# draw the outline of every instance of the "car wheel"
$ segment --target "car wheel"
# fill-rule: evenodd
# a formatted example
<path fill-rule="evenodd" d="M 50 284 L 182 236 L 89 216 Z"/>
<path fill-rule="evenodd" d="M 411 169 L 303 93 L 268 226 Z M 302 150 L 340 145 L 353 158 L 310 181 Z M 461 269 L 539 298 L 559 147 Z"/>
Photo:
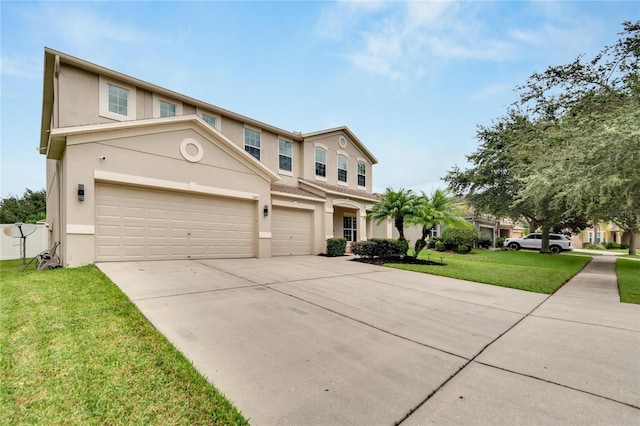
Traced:
<path fill-rule="evenodd" d="M 561 252 L 561 247 L 556 245 L 552 245 L 551 247 L 550 245 L 550 252 L 554 254 L 557 254 Z"/>
<path fill-rule="evenodd" d="M 520 249 L 520 245 L 517 243 L 513 242 L 509 244 L 508 247 L 511 250 L 518 250 Z"/>

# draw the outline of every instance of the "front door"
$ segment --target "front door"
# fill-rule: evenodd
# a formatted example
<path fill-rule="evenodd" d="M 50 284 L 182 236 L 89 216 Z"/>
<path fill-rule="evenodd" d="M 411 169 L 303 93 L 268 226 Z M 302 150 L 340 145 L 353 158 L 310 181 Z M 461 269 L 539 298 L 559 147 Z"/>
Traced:
<path fill-rule="evenodd" d="M 353 242 L 357 241 L 357 218 L 353 216 L 346 216 L 346 214 L 343 218 L 343 237 L 349 242 Z"/>

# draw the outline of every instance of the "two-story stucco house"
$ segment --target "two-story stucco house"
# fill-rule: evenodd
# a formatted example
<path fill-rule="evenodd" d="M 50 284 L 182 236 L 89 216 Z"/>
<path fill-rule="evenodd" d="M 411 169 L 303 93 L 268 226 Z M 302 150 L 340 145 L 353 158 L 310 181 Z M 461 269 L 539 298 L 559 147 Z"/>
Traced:
<path fill-rule="evenodd" d="M 61 242 L 60 253 L 64 266 L 76 266 L 100 261 L 253 257 L 318 254 L 326 250 L 326 238 L 345 237 L 351 242 L 365 239 L 373 234 L 373 226 L 365 216 L 376 199 L 372 192 L 372 166 L 378 161 L 346 126 L 304 134 L 284 130 L 45 47 L 43 103 L 40 151 L 47 159 L 47 214 L 52 240 Z"/>

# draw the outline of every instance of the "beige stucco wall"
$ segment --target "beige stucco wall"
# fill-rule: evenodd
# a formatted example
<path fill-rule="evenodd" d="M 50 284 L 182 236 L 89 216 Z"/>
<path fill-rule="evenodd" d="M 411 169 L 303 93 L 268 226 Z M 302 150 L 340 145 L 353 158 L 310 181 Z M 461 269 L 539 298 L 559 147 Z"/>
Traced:
<path fill-rule="evenodd" d="M 59 83 L 58 97 L 59 117 L 59 127 L 66 127 L 78 125 L 106 123 L 114 121 L 99 116 L 99 79 L 98 75 L 67 65 L 62 64 L 60 69 L 58 81 Z"/>
<path fill-rule="evenodd" d="M 67 147 L 61 164 L 65 197 L 60 200 L 67 215 L 61 222 L 65 224 L 62 234 L 62 253 L 65 265 L 75 266 L 94 262 L 95 198 L 96 172 L 107 172 L 116 176 L 139 177 L 142 186 L 151 179 L 158 180 L 152 184 L 162 186 L 164 180 L 170 188 L 171 183 L 191 184 L 195 187 L 221 190 L 223 196 L 233 196 L 235 190 L 240 195 L 251 193 L 257 196 L 256 208 L 270 203 L 270 181 L 256 174 L 254 170 L 239 161 L 211 136 L 182 123 L 135 130 L 123 130 L 67 137 Z M 257 257 L 270 257 L 270 240 L 258 236 L 270 232 L 270 218 L 256 212 L 258 222 L 256 239 L 258 247 Z M 188 137 L 200 143 L 203 149 L 203 159 L 197 163 L 186 161 L 180 151 L 180 145 Z M 85 201 L 79 201 L 77 195 L 78 184 L 83 184 L 85 189 Z M 50 209 L 53 219 L 57 208 L 53 203 Z"/>
<path fill-rule="evenodd" d="M 315 176 L 315 147 L 319 144 L 327 148 L 327 164 L 326 162 L 327 173 L 326 180 L 319 180 L 328 184 L 344 186 L 346 188 L 355 190 L 359 189 L 357 182 L 357 161 L 363 161 L 366 166 L 366 182 L 365 191 L 370 193 L 372 190 L 372 165 L 365 154 L 359 150 L 353 141 L 343 132 L 338 131 L 305 139 L 304 143 L 303 152 L 304 169 L 302 175 L 306 179 L 313 181 L 318 180 Z M 338 181 L 337 160 L 338 154 L 346 155 L 348 160 L 347 173 L 347 184 Z M 339 146 L 340 137 L 345 138 L 347 143 L 344 148 Z"/>

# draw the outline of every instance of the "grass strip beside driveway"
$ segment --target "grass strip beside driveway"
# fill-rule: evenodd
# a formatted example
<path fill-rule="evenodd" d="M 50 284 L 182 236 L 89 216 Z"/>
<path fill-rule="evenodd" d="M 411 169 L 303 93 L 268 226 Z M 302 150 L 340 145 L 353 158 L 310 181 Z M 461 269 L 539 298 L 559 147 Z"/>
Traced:
<path fill-rule="evenodd" d="M 618 258 L 616 262 L 616 270 L 621 302 L 640 304 L 640 261 L 636 260 Z"/>
<path fill-rule="evenodd" d="M 192 364 L 157 331 L 117 287 L 93 265 L 79 268 L 21 272 L 21 261 L 1 261 L 0 266 L 0 324 L 1 368 L 0 393 L 1 403 L 0 424 L 248 424 L 241 414 L 203 377 L 196 371 Z"/>
<path fill-rule="evenodd" d="M 479 249 L 475 249 L 470 253 L 465 255 L 430 251 L 421 252 L 419 258 L 426 259 L 430 254 L 430 260 L 440 262 L 440 255 L 444 258 L 445 266 L 436 265 L 402 264 L 386 264 L 385 266 L 477 282 L 541 293 L 550 294 L 554 292 L 583 268 L 591 259 L 590 257 L 541 254 L 537 252 L 521 251 L 495 251 Z"/>

